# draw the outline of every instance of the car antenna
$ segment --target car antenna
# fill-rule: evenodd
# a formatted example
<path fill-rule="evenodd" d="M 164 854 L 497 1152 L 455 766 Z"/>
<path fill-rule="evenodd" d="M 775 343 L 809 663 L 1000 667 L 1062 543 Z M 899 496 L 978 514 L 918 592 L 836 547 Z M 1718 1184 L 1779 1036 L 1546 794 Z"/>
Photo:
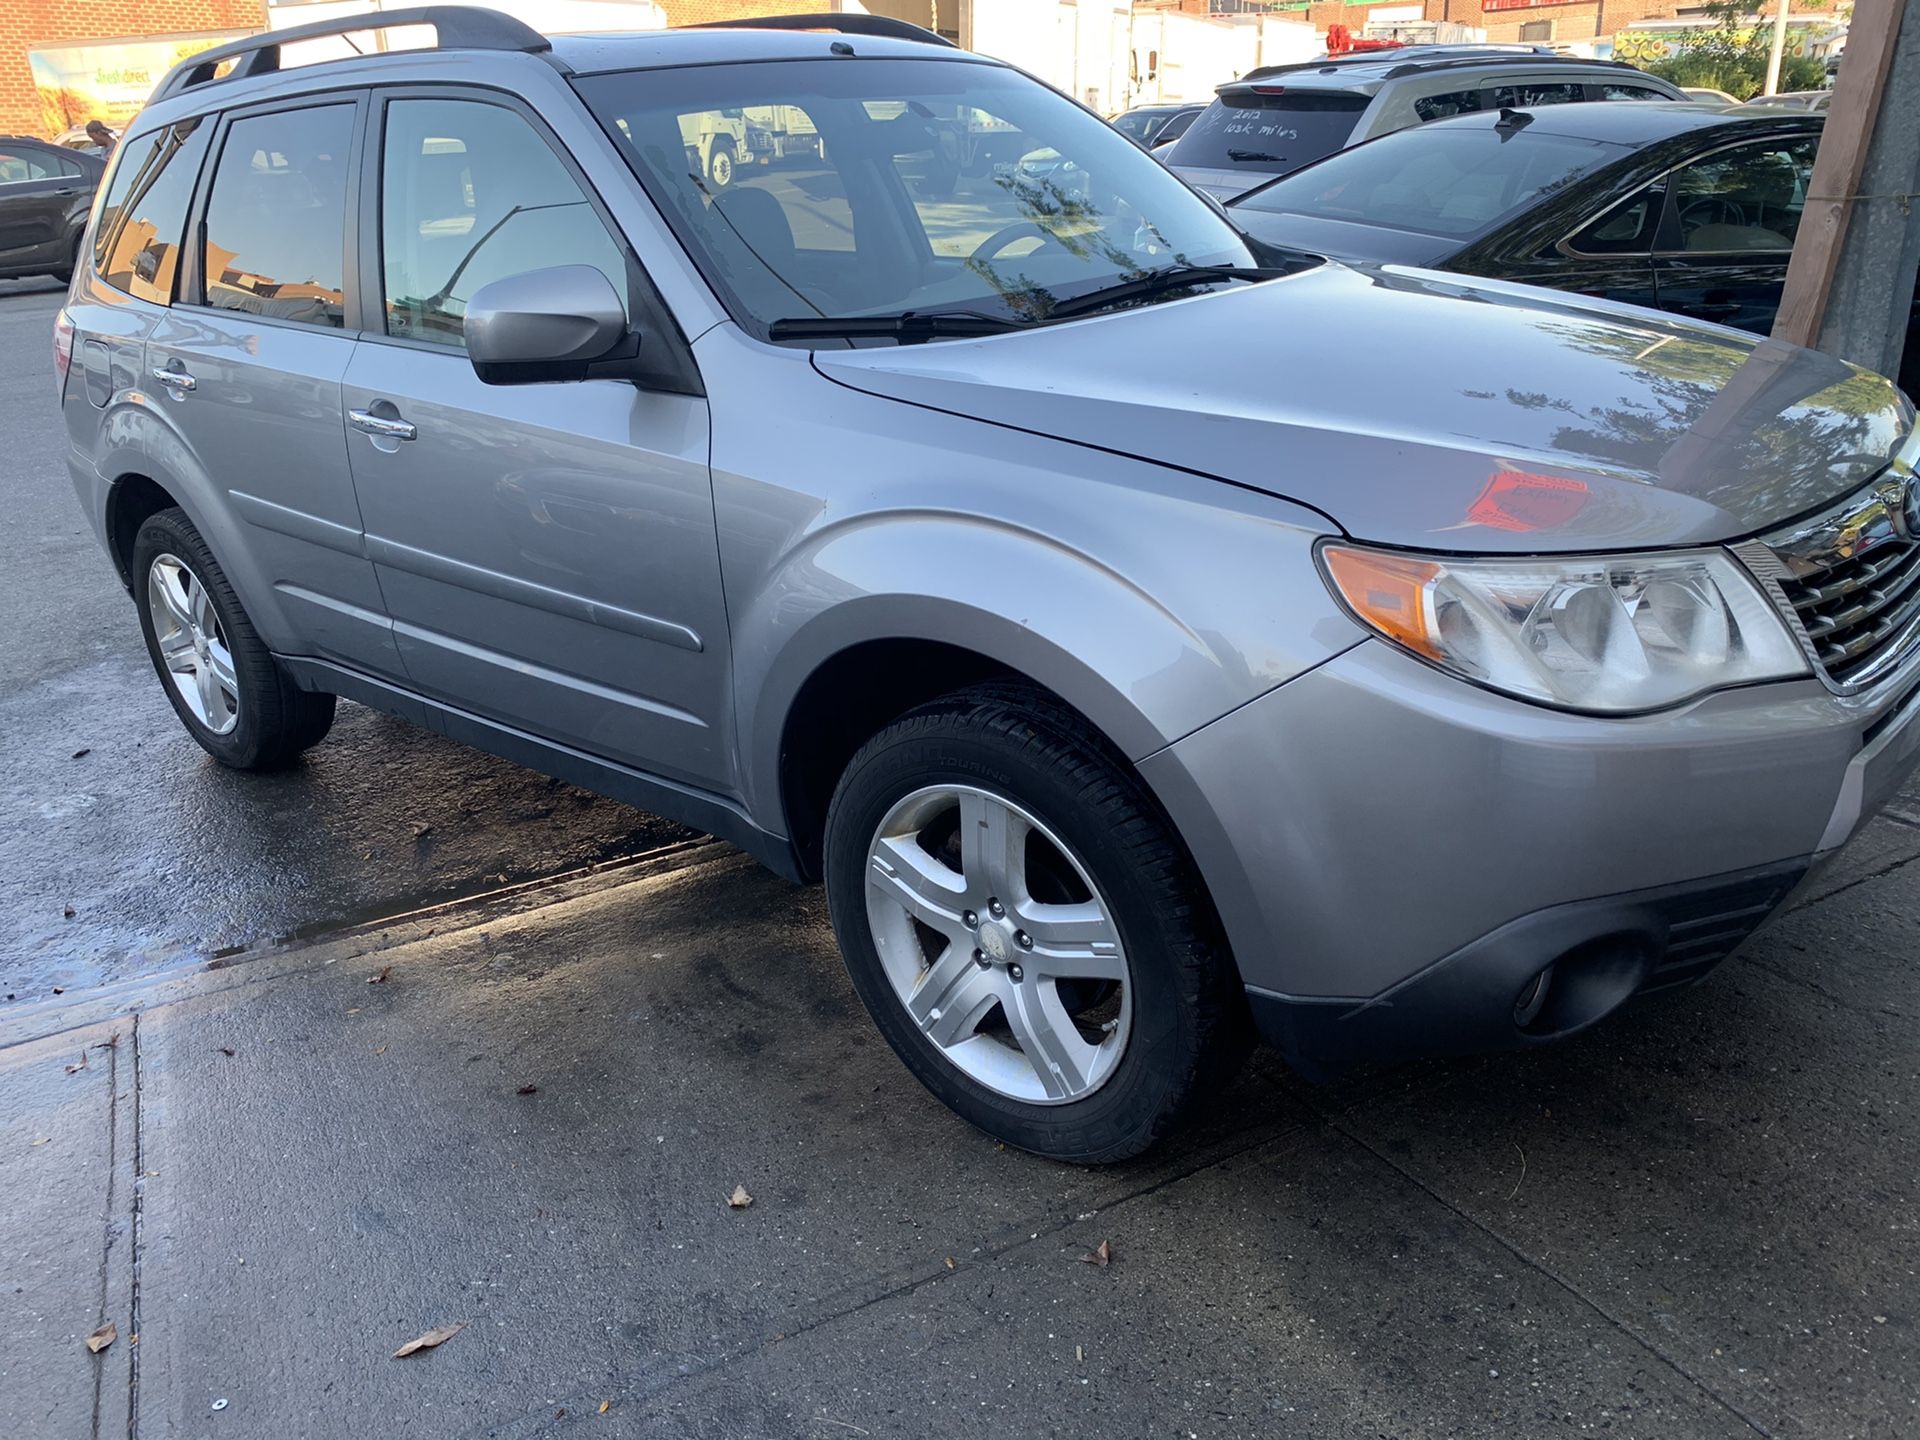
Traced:
<path fill-rule="evenodd" d="M 1516 131 L 1531 123 L 1534 117 L 1529 113 L 1509 107 L 1502 106 L 1500 116 L 1494 128 Z"/>

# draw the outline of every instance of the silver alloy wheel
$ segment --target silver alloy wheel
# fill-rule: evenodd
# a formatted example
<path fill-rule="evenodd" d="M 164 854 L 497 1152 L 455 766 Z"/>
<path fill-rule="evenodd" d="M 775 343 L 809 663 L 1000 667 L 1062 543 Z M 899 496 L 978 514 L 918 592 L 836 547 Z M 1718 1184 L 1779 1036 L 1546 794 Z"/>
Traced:
<path fill-rule="evenodd" d="M 204 585 L 185 562 L 169 552 L 154 557 L 148 572 L 149 610 L 157 644 L 172 684 L 197 720 L 216 736 L 231 733 L 239 719 L 239 700 L 232 656 L 218 616 Z"/>
<path fill-rule="evenodd" d="M 940 785 L 915 791 L 894 804 L 869 844 L 866 892 L 869 925 L 883 968 L 915 1025 L 964 1074 L 1002 1096 L 1028 1103 L 1060 1104 L 1085 1098 L 1110 1079 L 1128 1043 L 1132 1014 L 1130 972 L 1112 913 L 1083 865 L 1056 835 L 1013 801 L 969 785 Z"/>

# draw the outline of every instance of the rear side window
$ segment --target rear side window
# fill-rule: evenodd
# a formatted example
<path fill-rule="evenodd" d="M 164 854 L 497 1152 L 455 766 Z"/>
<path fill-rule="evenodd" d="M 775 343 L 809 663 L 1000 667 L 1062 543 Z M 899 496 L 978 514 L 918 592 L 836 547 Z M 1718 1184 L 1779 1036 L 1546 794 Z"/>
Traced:
<path fill-rule="evenodd" d="M 345 223 L 349 149 L 355 115 L 352 104 L 336 104 L 243 118 L 230 125 L 215 171 L 205 213 L 205 302 L 209 307 L 337 329 L 344 326 Z"/>
<path fill-rule="evenodd" d="M 1229 91 L 1207 109 L 1177 142 L 1167 160 L 1171 165 L 1286 173 L 1345 147 L 1370 99 L 1368 95 L 1346 91 L 1290 90 L 1275 86 L 1276 94 L 1250 90 Z"/>
<path fill-rule="evenodd" d="M 1625 202 L 1617 205 L 1590 223 L 1568 241 L 1568 248 L 1584 255 L 1645 255 L 1650 252 L 1661 213 L 1663 192 L 1658 185 L 1643 190 Z"/>
<path fill-rule="evenodd" d="M 1668 98 L 1657 91 L 1638 85 L 1607 82 L 1595 87 L 1600 100 L 1662 100 Z"/>
<path fill-rule="evenodd" d="M 95 272 L 104 283 L 136 298 L 164 305 L 173 299 L 187 211 L 213 126 L 196 118 L 170 126 L 121 148 L 94 234 Z"/>
<path fill-rule="evenodd" d="M 1477 90 L 1459 90 L 1415 99 L 1414 110 L 1420 121 L 1427 122 L 1464 113 L 1475 113 L 1481 109 L 1481 93 Z"/>
<path fill-rule="evenodd" d="M 1818 142 L 1811 138 L 1787 144 L 1767 143 L 1743 146 L 1698 161 L 1679 171 L 1669 182 L 1682 251 L 1700 253 L 1790 252 L 1808 192 Z"/>
<path fill-rule="evenodd" d="M 1487 108 L 1530 108 L 1556 104 L 1582 102 L 1586 99 L 1584 86 L 1577 83 L 1523 83 L 1490 87 L 1486 93 Z"/>
<path fill-rule="evenodd" d="M 0 185 L 44 180 L 68 173 L 61 168 L 61 163 L 51 154 L 23 147 L 15 150 L 0 149 Z M 71 173 L 79 173 L 76 165 Z"/>
<path fill-rule="evenodd" d="M 465 100 L 395 100 L 387 108 L 382 187 L 382 233 L 386 332 L 392 336 L 463 347 L 465 304 L 479 286 L 521 273 L 554 266 L 587 265 L 602 271 L 625 303 L 630 303 L 625 255 L 576 181 L 545 141 L 522 117 L 501 106 Z"/>

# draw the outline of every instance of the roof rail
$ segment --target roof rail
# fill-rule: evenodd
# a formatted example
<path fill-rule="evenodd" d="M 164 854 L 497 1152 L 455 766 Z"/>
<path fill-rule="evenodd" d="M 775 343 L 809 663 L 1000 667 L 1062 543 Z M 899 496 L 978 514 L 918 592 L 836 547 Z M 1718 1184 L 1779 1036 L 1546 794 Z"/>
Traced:
<path fill-rule="evenodd" d="M 550 41 L 522 22 L 492 9 L 457 5 L 426 5 L 409 8 L 357 14 L 267 32 L 221 44 L 195 54 L 169 70 L 148 101 L 153 104 L 214 80 L 218 64 L 231 59 L 236 63 L 224 79 L 239 79 L 278 72 L 283 44 L 358 32 L 416 25 L 432 26 L 436 32 L 436 48 L 503 50 L 538 54 L 550 51 Z"/>
<path fill-rule="evenodd" d="M 736 28 L 805 31 L 825 31 L 903 40 L 958 49 L 954 42 L 932 30 L 904 21 L 888 17 L 858 13 L 818 13 L 814 14 L 794 14 L 713 21 L 677 28 L 694 29 Z"/>
<path fill-rule="evenodd" d="M 1284 73 L 1314 70 L 1329 72 L 1347 68 L 1357 69 L 1385 65 L 1409 71 L 1449 59 L 1478 63 L 1506 56 L 1525 56 L 1531 59 L 1568 58 L 1546 47 L 1513 43 L 1468 43 L 1405 46 L 1392 49 L 1354 52 L 1256 68 L 1239 77 L 1236 84 Z"/>
<path fill-rule="evenodd" d="M 1436 70 L 1484 65 L 1498 56 L 1484 54 L 1479 56 L 1439 59 L 1424 63 L 1418 62 L 1399 65 L 1387 71 L 1385 79 L 1397 78 L 1402 75 L 1421 73 Z M 1590 59 L 1543 50 L 1527 57 L 1528 64 L 1564 64 L 1605 67 L 1638 72 L 1638 67 L 1623 61 Z"/>

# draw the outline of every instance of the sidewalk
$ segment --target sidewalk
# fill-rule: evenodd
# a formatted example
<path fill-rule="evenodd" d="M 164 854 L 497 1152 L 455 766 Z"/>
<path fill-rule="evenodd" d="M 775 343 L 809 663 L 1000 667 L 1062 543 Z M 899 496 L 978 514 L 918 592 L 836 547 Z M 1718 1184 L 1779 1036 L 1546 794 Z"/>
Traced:
<path fill-rule="evenodd" d="M 1300 1086 L 1263 1054 L 1195 1132 L 1134 1165 L 1082 1172 L 999 1149 L 927 1098 L 873 1033 L 845 982 L 816 891 L 795 891 L 713 844 L 643 866 L 35 1010 L 0 1011 L 0 1437 L 149 1437 L 1093 1435 L 1212 1436 L 1890 1436 L 1920 1429 L 1920 1278 L 1915 1277 L 1920 827 L 1883 820 L 1806 901 L 1706 984 L 1557 1050 Z M 438 1349 L 392 1360 L 401 1343 L 449 1321 L 467 1326 Z M 120 1338 L 96 1359 L 81 1340 L 108 1319 Z M 1080 1261 L 1108 1239 L 1111 1265 Z"/>

